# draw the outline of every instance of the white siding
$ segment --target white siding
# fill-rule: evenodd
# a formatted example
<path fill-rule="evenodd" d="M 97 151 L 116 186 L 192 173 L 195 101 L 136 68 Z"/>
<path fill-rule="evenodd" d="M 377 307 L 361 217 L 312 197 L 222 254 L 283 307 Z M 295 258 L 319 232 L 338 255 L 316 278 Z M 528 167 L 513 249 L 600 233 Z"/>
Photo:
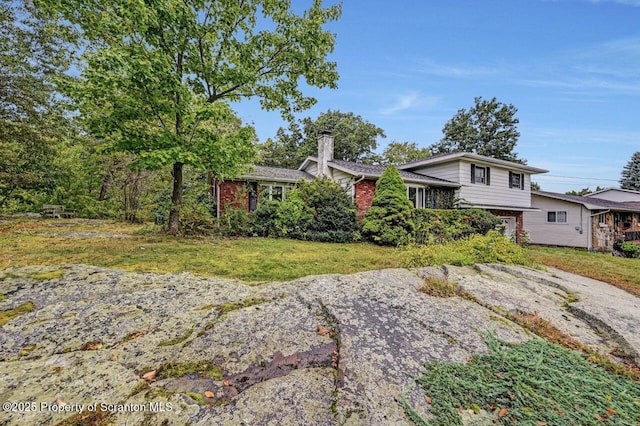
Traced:
<path fill-rule="evenodd" d="M 412 171 L 415 173 L 435 177 L 448 180 L 454 182 L 460 182 L 460 161 L 454 161 L 446 163 L 430 166 Z"/>
<path fill-rule="evenodd" d="M 509 187 L 509 169 L 479 163 L 475 163 L 477 166 L 490 168 L 490 172 L 489 185 L 478 183 L 471 183 L 471 162 L 464 161 L 460 161 L 460 179 L 458 182 L 462 184 L 460 191 L 460 197 L 462 201 L 470 204 L 503 206 L 527 208 L 531 206 L 531 182 L 529 174 L 524 173 L 524 189 Z M 514 173 L 522 173 L 519 171 L 513 170 Z"/>
<path fill-rule="evenodd" d="M 601 199 L 618 202 L 636 202 L 640 201 L 640 193 L 636 193 L 616 190 L 617 189 L 609 189 L 597 194 L 588 195 L 588 197 L 596 198 Z"/>
<path fill-rule="evenodd" d="M 305 169 L 302 170 L 310 174 L 315 177 L 316 176 L 317 176 L 318 169 L 317 164 L 316 162 L 309 162 L 309 163 Z"/>
<path fill-rule="evenodd" d="M 338 183 L 339 183 L 341 187 L 348 191 L 349 194 L 353 196 L 354 194 L 354 190 L 353 185 L 354 181 L 354 177 L 351 175 L 342 171 L 332 168 L 332 179 Z"/>
<path fill-rule="evenodd" d="M 532 194 L 532 207 L 540 209 L 540 212 L 524 212 L 524 230 L 530 233 L 531 243 L 536 244 L 554 245 L 571 247 L 590 248 L 589 236 L 591 231 L 590 220 L 590 211 L 580 204 L 557 200 Z M 551 223 L 547 222 L 547 213 L 550 211 L 567 211 L 567 223 Z"/>

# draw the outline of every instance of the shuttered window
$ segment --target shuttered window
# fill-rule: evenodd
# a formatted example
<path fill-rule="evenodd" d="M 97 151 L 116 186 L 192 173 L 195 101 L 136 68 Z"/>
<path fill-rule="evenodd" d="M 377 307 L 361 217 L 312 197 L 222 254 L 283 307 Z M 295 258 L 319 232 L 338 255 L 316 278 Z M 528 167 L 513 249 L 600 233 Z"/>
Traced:
<path fill-rule="evenodd" d="M 509 172 L 509 188 L 514 188 L 524 190 L 524 174 L 519 173 Z"/>
<path fill-rule="evenodd" d="M 474 164 L 471 164 L 471 183 L 477 184 L 481 184 L 490 185 L 490 167 L 484 167 L 478 166 Z"/>

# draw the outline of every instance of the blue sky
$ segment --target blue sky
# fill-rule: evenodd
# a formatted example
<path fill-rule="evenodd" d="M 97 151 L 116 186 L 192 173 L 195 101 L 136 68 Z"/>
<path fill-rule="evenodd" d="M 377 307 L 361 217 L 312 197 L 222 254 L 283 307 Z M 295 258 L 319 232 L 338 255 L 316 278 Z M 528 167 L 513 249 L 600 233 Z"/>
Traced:
<path fill-rule="evenodd" d="M 391 141 L 409 141 L 426 147 L 441 138 L 443 125 L 460 109 L 472 107 L 476 96 L 512 104 L 518 108 L 520 139 L 515 151 L 531 165 L 551 171 L 534 177 L 544 190 L 563 192 L 575 189 L 616 186 L 622 169 L 634 152 L 640 151 L 640 0 L 397 0 L 344 0 L 342 18 L 327 27 L 336 34 L 337 44 L 330 60 L 337 61 L 340 78 L 337 90 L 308 90 L 318 101 L 317 105 L 299 116 L 315 118 L 329 109 L 355 113 L 385 130 L 387 138 L 379 140 L 379 152 Z M 274 135 L 280 126 L 286 126 L 278 112 L 263 112 L 256 101 L 245 101 L 233 105 L 243 119 L 254 124 L 261 142 Z"/>

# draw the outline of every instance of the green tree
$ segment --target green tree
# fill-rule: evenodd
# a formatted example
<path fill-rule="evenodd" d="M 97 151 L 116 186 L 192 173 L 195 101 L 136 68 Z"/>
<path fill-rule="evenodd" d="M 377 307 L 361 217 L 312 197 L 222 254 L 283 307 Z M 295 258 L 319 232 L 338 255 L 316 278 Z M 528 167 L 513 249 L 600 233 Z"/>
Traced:
<path fill-rule="evenodd" d="M 0 209 L 17 193 L 25 197 L 24 191 L 50 191 L 55 183 L 56 174 L 51 162 L 55 154 L 55 141 L 64 136 L 65 119 L 62 100 L 57 94 L 53 79 L 68 68 L 72 56 L 63 39 L 71 39 L 70 34 L 45 17 L 27 1 L 0 0 Z"/>
<path fill-rule="evenodd" d="M 80 28 L 87 41 L 84 57 L 85 64 L 79 81 L 66 84 L 67 91 L 79 102 L 81 112 L 94 135 L 113 143 L 114 149 L 137 154 L 139 168 L 154 169 L 169 165 L 172 169 L 172 205 L 169 218 L 169 234 L 178 233 L 183 187 L 183 168 L 188 165 L 197 170 L 209 169 L 218 179 L 235 175 L 254 159 L 253 143 L 256 135 L 251 127 L 239 125 L 227 102 L 256 96 L 266 110 L 279 109 L 285 118 L 314 105 L 315 99 L 304 95 L 299 87 L 302 80 L 315 87 L 336 87 L 336 64 L 325 59 L 334 47 L 334 36 L 322 28 L 324 24 L 341 16 L 341 5 L 324 8 L 318 0 L 300 16 L 293 12 L 290 1 L 280 0 L 213 1 L 209 0 L 163 0 L 151 2 L 69 0 L 54 2 L 36 0 L 40 6 L 57 14 L 62 20 Z"/>
<path fill-rule="evenodd" d="M 601 190 L 604 189 L 599 186 L 597 186 L 595 190 L 592 190 L 588 187 L 584 188 L 579 191 L 572 190 L 565 193 L 565 194 L 570 195 L 582 196 L 590 194 Z"/>
<path fill-rule="evenodd" d="M 497 101 L 495 97 L 488 101 L 476 96 L 474 106 L 468 110 L 460 109 L 453 118 L 446 123 L 442 131 L 444 136 L 440 141 L 430 146 L 433 154 L 456 152 L 471 152 L 500 159 L 525 163 L 514 151 L 520 134 L 516 127 L 520 120 L 514 116 L 518 109 L 511 104 L 507 105 Z"/>
<path fill-rule="evenodd" d="M 382 154 L 381 162 L 386 165 L 397 165 L 423 159 L 430 156 L 431 152 L 429 148 L 419 148 L 415 142 L 399 142 L 393 141 L 387 145 Z"/>
<path fill-rule="evenodd" d="M 534 191 L 540 191 L 541 189 L 541 188 L 540 184 L 534 181 L 532 181 L 531 184 L 531 190 Z"/>
<path fill-rule="evenodd" d="M 402 245 L 407 243 L 411 240 L 415 226 L 413 215 L 413 206 L 407 195 L 406 187 L 398 171 L 393 166 L 388 166 L 376 183 L 376 188 L 371 208 L 366 213 L 362 226 L 363 236 L 371 241 L 381 245 Z"/>
<path fill-rule="evenodd" d="M 622 170 L 620 182 L 621 188 L 631 190 L 640 191 L 640 151 L 633 153 L 631 158 Z"/>
<path fill-rule="evenodd" d="M 317 156 L 317 137 L 323 131 L 331 131 L 334 137 L 334 158 L 349 161 L 371 163 L 376 157 L 377 137 L 385 137 L 384 130 L 351 112 L 345 113 L 338 111 L 329 110 L 319 115 L 317 119 L 305 118 L 289 125 L 288 131 L 282 128 L 278 130 L 276 138 L 267 140 L 261 147 L 262 155 L 261 161 L 263 165 L 276 167 L 297 168 L 309 156 Z"/>

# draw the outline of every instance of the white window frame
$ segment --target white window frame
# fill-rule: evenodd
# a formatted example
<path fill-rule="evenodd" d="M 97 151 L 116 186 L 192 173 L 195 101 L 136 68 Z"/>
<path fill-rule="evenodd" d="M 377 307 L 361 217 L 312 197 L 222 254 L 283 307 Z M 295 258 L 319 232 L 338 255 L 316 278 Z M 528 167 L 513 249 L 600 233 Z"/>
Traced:
<path fill-rule="evenodd" d="M 564 224 L 568 223 L 568 215 L 566 210 L 563 210 L 559 211 L 547 211 L 547 223 L 555 223 Z M 560 215 L 564 215 L 564 220 L 560 220 Z M 553 220 L 550 220 L 550 216 L 551 212 L 553 215 Z"/>
<path fill-rule="evenodd" d="M 270 184 L 260 183 L 260 197 L 264 199 L 267 195 L 269 200 L 273 200 L 273 196 L 274 188 L 281 188 L 281 199 L 278 201 L 283 201 L 286 197 L 286 185 L 282 184 Z"/>
<path fill-rule="evenodd" d="M 407 185 L 407 196 L 412 203 L 413 203 L 415 208 L 421 209 L 425 208 L 425 204 L 426 188 L 423 186 L 411 185 Z M 411 199 L 410 192 L 411 189 L 415 189 L 416 196 L 415 201 Z"/>

